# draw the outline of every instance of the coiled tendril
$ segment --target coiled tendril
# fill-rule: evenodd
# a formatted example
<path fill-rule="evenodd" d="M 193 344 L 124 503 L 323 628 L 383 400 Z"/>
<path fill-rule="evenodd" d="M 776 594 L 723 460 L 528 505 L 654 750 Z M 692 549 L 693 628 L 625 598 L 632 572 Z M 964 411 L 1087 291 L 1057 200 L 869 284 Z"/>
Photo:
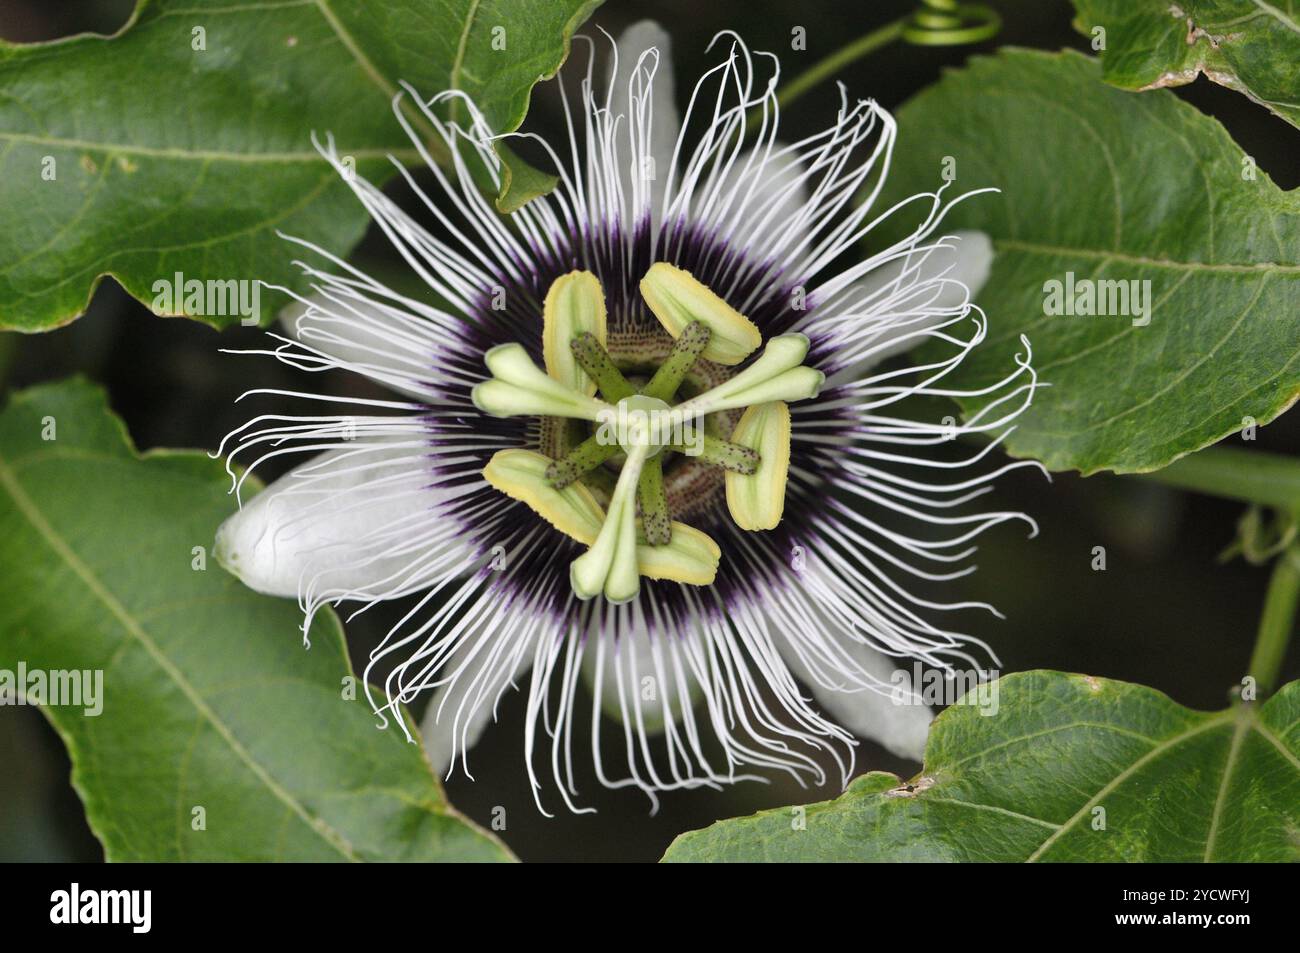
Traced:
<path fill-rule="evenodd" d="M 961 45 L 981 42 L 995 36 L 1001 27 L 1001 17 L 987 5 L 972 3 L 961 3 L 956 0 L 922 0 L 920 8 L 911 16 L 902 31 L 901 38 L 905 41 L 916 45 L 939 46 Z"/>

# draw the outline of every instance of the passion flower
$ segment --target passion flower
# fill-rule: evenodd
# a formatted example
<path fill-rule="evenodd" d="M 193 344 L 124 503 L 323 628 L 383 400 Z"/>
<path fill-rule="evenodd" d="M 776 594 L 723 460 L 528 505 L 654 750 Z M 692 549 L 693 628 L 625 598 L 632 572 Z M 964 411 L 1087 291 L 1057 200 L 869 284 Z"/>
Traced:
<path fill-rule="evenodd" d="M 253 589 L 300 598 L 308 620 L 321 605 L 411 598 L 412 606 L 373 654 L 365 683 L 379 676 L 385 692 L 370 699 L 381 718 L 431 689 L 423 734 L 440 769 L 462 763 L 506 690 L 527 679 L 526 766 L 541 809 L 540 762 L 570 809 L 580 811 L 572 736 L 587 696 L 595 774 L 603 784 L 647 791 L 720 785 L 778 770 L 820 785 L 828 751 L 845 781 L 852 771 L 855 733 L 917 758 L 930 716 L 924 705 L 899 705 L 896 672 L 913 659 L 946 668 L 987 647 L 930 619 L 956 607 L 913 594 L 907 581 L 939 582 L 963 574 L 973 538 L 1020 513 L 963 511 L 1001 473 L 1020 464 L 985 466 L 990 446 L 958 452 L 952 438 L 975 432 L 1004 433 L 1035 391 L 1027 340 L 982 413 L 963 423 L 905 417 L 915 398 L 960 396 L 944 380 L 986 336 L 986 318 L 969 300 L 989 269 L 990 243 L 978 233 L 942 235 L 943 189 L 884 210 L 877 206 L 896 134 L 893 119 L 874 102 L 842 100 L 829 128 L 789 145 L 777 141 L 777 59 L 720 35 L 726 55 L 696 86 L 679 123 L 663 31 L 648 22 L 631 28 L 616 45 L 609 84 L 598 90 L 590 59 L 575 102 L 559 80 L 570 133 L 560 153 L 543 143 L 560 177 L 557 190 L 502 215 L 479 188 L 505 174 L 484 118 L 458 90 L 423 100 L 407 88 L 394 107 L 417 149 L 427 149 L 405 114 L 411 102 L 453 157 L 454 175 L 428 162 L 442 194 L 437 202 L 402 172 L 436 224 L 430 230 L 348 168 L 330 141 L 321 148 L 438 303 L 411 298 L 316 248 L 333 270 L 303 264 L 314 283 L 272 355 L 305 370 L 348 369 L 400 393 L 401 399 L 352 398 L 350 412 L 258 417 L 229 436 L 231 460 L 249 460 L 236 485 L 271 457 L 319 453 L 254 497 L 219 530 L 218 557 Z M 906 205 L 921 208 L 920 224 L 902 240 L 880 242 L 878 226 Z M 600 751 L 609 716 L 625 753 L 616 769 Z M 468 118 L 465 129 L 442 117 L 453 101 Z M 927 343 L 920 362 L 886 361 Z"/>

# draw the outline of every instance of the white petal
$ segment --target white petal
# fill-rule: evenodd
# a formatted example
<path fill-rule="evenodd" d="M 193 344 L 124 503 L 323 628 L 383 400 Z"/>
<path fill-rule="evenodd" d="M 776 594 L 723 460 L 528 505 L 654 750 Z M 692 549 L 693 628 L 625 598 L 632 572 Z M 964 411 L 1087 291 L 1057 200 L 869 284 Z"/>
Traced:
<path fill-rule="evenodd" d="M 646 131 L 644 156 L 652 160 L 653 179 L 649 181 L 649 201 L 654 217 L 658 218 L 681 124 L 676 105 L 670 35 L 653 20 L 642 20 L 626 28 L 617 40 L 617 75 L 611 75 L 611 112 L 624 117 L 619 128 L 618 143 L 619 169 L 625 196 L 631 201 L 634 169 L 642 157 L 633 157 L 627 146 L 628 125 L 636 121 L 637 111 L 630 97 L 629 80 L 643 54 L 652 49 L 658 50 L 658 63 L 650 90 L 650 128 Z M 647 65 L 653 64 L 653 58 L 646 58 Z"/>
<path fill-rule="evenodd" d="M 874 366 L 888 357 L 911 350 L 924 341 L 920 333 L 949 319 L 973 300 L 987 280 L 993 259 L 992 243 L 986 234 L 972 230 L 960 230 L 946 236 L 945 245 L 930 252 L 916 272 L 905 279 L 905 287 L 915 287 L 942 277 L 943 283 L 932 298 L 926 292 L 926 309 L 947 312 L 909 321 L 893 330 L 900 340 L 890 343 L 888 329 L 870 343 L 871 355 L 833 378 L 832 384 L 844 379 L 859 380 Z M 870 298 L 879 295 L 881 304 L 895 291 L 890 287 L 909 266 L 905 258 L 886 263 L 866 275 L 835 297 L 864 314 L 863 323 L 888 317 L 888 305 L 884 306 L 879 319 L 875 316 Z"/>
<path fill-rule="evenodd" d="M 532 652 L 522 652 L 515 665 L 501 664 L 502 660 L 482 648 L 471 658 L 466 659 L 466 647 L 477 642 L 477 638 L 467 637 L 456 654 L 451 657 L 447 670 L 456 674 L 453 681 L 432 691 L 420 728 L 429 761 L 438 777 L 447 777 L 453 761 L 475 744 L 495 716 L 496 703 L 505 687 L 527 673 L 533 662 Z"/>
<path fill-rule="evenodd" d="M 423 577 L 431 568 L 451 561 L 456 531 L 432 511 L 440 494 L 431 488 L 427 453 L 420 447 L 383 446 L 383 444 L 330 450 L 295 468 L 247 502 L 218 529 L 214 554 L 220 563 L 254 590 L 277 596 L 301 595 L 309 589 L 330 594 L 352 592 L 360 596 L 391 596 L 399 590 L 409 591 L 416 577 Z"/>
<path fill-rule="evenodd" d="M 851 690 L 825 684 L 808 668 L 787 639 L 777 638 L 778 649 L 796 677 L 811 688 L 817 701 L 835 720 L 861 738 L 874 741 L 896 755 L 918 761 L 922 760 L 928 729 L 934 713 L 925 704 L 900 704 L 894 695 L 856 687 Z M 910 675 L 894 675 L 904 669 L 902 661 L 885 655 L 861 643 L 842 637 L 843 648 L 860 669 L 888 687 L 898 686 L 900 696 L 912 697 Z"/>

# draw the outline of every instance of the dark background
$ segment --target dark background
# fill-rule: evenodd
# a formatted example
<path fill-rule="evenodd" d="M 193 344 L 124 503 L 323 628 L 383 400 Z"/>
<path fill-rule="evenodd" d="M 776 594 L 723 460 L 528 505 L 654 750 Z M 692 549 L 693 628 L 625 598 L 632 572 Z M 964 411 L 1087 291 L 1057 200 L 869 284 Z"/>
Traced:
<path fill-rule="evenodd" d="M 950 597 L 988 599 L 1006 613 L 1006 621 L 971 614 L 965 627 L 997 648 L 1005 671 L 1047 667 L 1150 684 L 1192 708 L 1221 708 L 1247 665 L 1268 572 L 1236 560 L 1220 566 L 1217 556 L 1232 540 L 1243 506 L 1169 490 L 1142 478 L 1056 474 L 1051 484 L 1030 470 L 1002 479 L 995 497 L 1001 507 L 1024 510 L 1039 520 L 1043 533 L 1030 543 L 1016 526 L 1002 527 L 983 537 L 977 576 L 960 582 Z M 81 372 L 104 384 L 139 447 L 212 447 L 247 416 L 232 402 L 246 387 L 295 387 L 296 376 L 281 364 L 222 356 L 218 348 L 258 346 L 259 332 L 241 329 L 218 333 L 194 321 L 156 318 L 106 280 L 85 317 L 64 329 L 39 336 L 0 335 L 0 388 L 6 390 Z M 512 693 L 470 758 L 476 781 L 457 776 L 446 785 L 451 802 L 484 825 L 497 804 L 507 808 L 506 843 L 525 860 L 655 860 L 677 833 L 764 807 L 826 799 L 836 790 L 803 790 L 787 782 L 666 795 L 656 817 L 638 792 L 604 792 L 591 782 L 581 792 L 599 814 L 545 819 L 533 807 L 522 764 L 523 695 Z M 792 77 L 852 39 L 906 12 L 912 4 L 751 0 L 609 0 L 591 21 L 614 33 L 638 18 L 653 16 L 672 30 L 679 101 L 711 58 L 703 51 L 719 29 L 736 28 L 754 48 L 780 52 L 786 77 Z M 0 860 L 96 859 L 102 856 L 68 781 L 69 764 L 60 742 L 35 709 L 0 707 Z M 853 95 L 870 95 L 891 109 L 971 54 L 1004 44 L 1087 49 L 1071 28 L 1072 8 L 1063 0 L 994 0 L 1005 21 L 998 40 L 974 48 L 932 49 L 893 45 L 839 74 Z M 1223 122 L 1242 147 L 1285 189 L 1300 184 L 1295 160 L 1298 132 L 1247 99 L 1201 80 L 1177 93 Z M 0 37 L 15 42 L 39 41 L 86 30 L 111 34 L 129 16 L 130 0 L 0 0 Z M 831 118 L 839 97 L 825 84 L 782 114 L 785 140 L 819 129 Z M 1300 415 L 1290 415 L 1260 431 L 1255 448 L 1289 453 L 1300 451 Z M 858 770 L 885 769 L 909 776 L 918 768 L 866 743 L 859 749 Z M 383 630 L 381 616 L 348 629 L 355 658 L 361 659 Z M 555 111 L 539 96 L 528 126 L 544 133 L 557 129 Z M 808 51 L 789 52 L 790 30 L 798 24 L 807 28 Z M 1106 572 L 1089 569 L 1094 545 L 1109 553 Z M 359 254 L 381 255 L 384 243 L 371 235 Z M 1300 676 L 1300 659 L 1293 652 L 1284 677 Z M 1034 143 L 1007 141 L 1005 149 L 1033 149 Z M 340 393 L 356 384 L 342 379 L 333 383 Z M 991 314 L 994 323 L 1014 316 Z"/>

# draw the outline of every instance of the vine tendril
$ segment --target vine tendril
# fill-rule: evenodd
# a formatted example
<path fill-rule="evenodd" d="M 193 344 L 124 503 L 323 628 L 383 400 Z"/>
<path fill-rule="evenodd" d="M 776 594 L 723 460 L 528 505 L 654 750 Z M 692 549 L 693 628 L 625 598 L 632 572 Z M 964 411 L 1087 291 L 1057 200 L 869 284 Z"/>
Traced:
<path fill-rule="evenodd" d="M 914 45 L 937 46 L 951 46 L 978 43 L 995 36 L 1001 27 L 1001 18 L 994 10 L 984 4 L 959 2 L 955 0 L 921 0 L 920 8 L 910 17 L 902 32 L 901 39 Z"/>
<path fill-rule="evenodd" d="M 978 43 L 995 36 L 1001 26 L 1001 18 L 994 10 L 980 3 L 963 3 L 956 0 L 920 0 L 920 6 L 913 13 L 886 24 L 848 44 L 825 58 L 784 86 L 778 96 L 779 104 L 786 106 L 849 64 L 899 39 L 915 45 L 938 47 Z"/>

